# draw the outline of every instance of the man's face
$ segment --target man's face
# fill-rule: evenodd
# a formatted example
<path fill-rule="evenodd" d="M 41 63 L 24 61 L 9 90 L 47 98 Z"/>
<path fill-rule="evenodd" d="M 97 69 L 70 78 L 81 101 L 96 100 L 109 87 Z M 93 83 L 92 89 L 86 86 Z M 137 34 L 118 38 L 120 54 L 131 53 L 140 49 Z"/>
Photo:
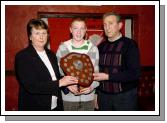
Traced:
<path fill-rule="evenodd" d="M 82 21 L 74 21 L 71 26 L 70 30 L 72 34 L 74 40 L 79 41 L 80 41 L 84 38 L 86 31 L 86 27 L 84 22 Z"/>
<path fill-rule="evenodd" d="M 105 33 L 107 37 L 113 39 L 115 38 L 119 35 L 120 31 L 121 27 L 122 29 L 122 23 L 121 22 L 117 22 L 117 17 L 113 15 L 109 15 L 111 16 L 106 16 L 108 17 L 104 18 L 103 23 Z"/>

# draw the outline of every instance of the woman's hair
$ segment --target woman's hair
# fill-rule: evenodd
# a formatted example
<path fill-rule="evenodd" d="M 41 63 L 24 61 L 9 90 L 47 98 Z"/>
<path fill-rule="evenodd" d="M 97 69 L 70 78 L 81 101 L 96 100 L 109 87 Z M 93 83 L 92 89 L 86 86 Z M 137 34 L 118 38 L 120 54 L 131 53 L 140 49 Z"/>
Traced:
<path fill-rule="evenodd" d="M 29 43 L 31 43 L 31 40 L 29 38 L 32 34 L 32 29 L 34 28 L 38 30 L 43 29 L 47 30 L 48 36 L 48 40 L 49 38 L 49 31 L 48 26 L 43 20 L 39 19 L 32 19 L 28 22 L 27 27 L 27 36 L 28 34 Z"/>

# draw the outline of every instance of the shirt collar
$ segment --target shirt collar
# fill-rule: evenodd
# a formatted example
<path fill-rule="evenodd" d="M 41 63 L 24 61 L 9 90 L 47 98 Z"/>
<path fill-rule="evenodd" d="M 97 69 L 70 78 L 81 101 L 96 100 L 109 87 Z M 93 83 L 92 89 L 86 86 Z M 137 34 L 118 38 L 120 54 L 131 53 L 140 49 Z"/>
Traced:
<path fill-rule="evenodd" d="M 121 38 L 122 36 L 121 32 L 118 37 L 114 40 L 111 40 L 107 39 L 111 42 L 113 42 Z"/>

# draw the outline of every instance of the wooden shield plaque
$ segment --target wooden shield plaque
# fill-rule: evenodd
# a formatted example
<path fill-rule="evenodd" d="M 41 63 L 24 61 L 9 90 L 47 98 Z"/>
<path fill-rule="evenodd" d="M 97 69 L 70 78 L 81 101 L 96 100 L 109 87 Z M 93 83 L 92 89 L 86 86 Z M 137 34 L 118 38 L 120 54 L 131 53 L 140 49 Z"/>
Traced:
<path fill-rule="evenodd" d="M 65 56 L 61 58 L 60 63 L 61 68 L 62 68 L 66 75 L 68 75 L 72 76 L 77 77 L 78 81 L 78 84 L 83 87 L 87 87 L 90 86 L 93 81 L 93 77 L 94 69 L 93 65 L 88 55 L 84 54 L 74 53 L 70 53 Z"/>

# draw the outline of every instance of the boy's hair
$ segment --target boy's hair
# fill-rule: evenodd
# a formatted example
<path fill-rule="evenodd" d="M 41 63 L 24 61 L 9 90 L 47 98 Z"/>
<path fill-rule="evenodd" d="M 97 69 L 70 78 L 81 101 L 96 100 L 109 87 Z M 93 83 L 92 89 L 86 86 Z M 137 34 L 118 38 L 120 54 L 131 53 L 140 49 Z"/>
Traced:
<path fill-rule="evenodd" d="M 86 23 L 84 18 L 73 18 L 73 19 L 70 26 L 72 26 L 73 23 L 77 21 L 80 22 L 84 22 L 86 27 Z"/>

